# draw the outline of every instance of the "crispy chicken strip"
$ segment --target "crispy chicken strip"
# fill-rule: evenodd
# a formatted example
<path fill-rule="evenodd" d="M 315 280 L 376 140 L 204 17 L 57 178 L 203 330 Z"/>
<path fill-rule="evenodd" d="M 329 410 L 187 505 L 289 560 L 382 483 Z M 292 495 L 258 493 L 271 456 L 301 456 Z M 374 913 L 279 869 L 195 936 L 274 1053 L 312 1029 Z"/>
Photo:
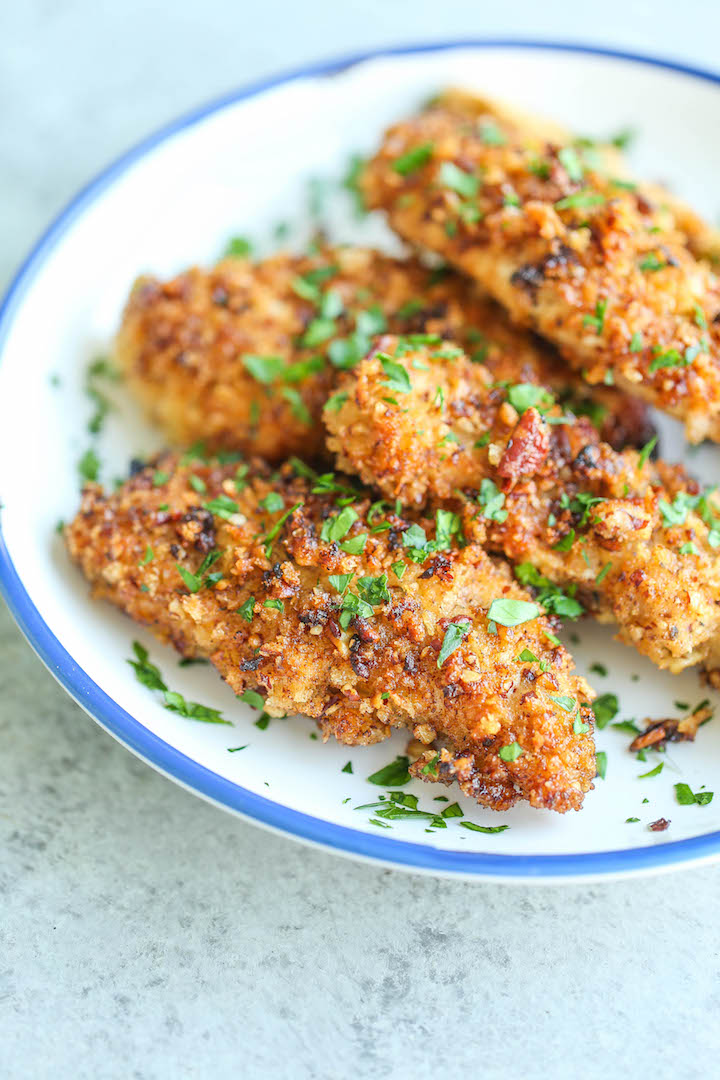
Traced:
<path fill-rule="evenodd" d="M 661 184 L 642 180 L 632 175 L 622 152 L 612 142 L 588 138 L 574 133 L 547 118 L 527 112 L 507 103 L 459 88 L 450 88 L 437 97 L 433 103 L 486 123 L 493 120 L 498 122 L 502 130 L 513 143 L 521 143 L 528 149 L 539 155 L 544 154 L 548 144 L 563 147 L 570 146 L 593 163 L 595 168 L 613 177 L 630 183 L 653 203 L 658 210 L 670 212 L 689 249 L 697 258 L 706 259 L 716 265 L 720 260 L 720 230 L 706 222 L 690 207 Z"/>
<path fill-rule="evenodd" d="M 483 356 L 491 370 L 523 367 L 497 377 L 542 382 L 568 397 L 602 426 L 604 437 L 614 445 L 651 437 L 646 407 L 605 386 L 591 392 L 551 351 L 525 332 L 514 330 L 496 303 L 481 297 L 475 285 L 457 275 L 427 268 L 416 260 L 395 259 L 367 249 L 336 248 L 311 256 L 280 255 L 258 263 L 228 258 L 210 271 L 192 269 L 165 284 L 150 278 L 138 280 L 129 300 L 115 346 L 116 359 L 131 389 L 174 444 L 187 445 L 202 441 L 208 447 L 254 453 L 277 462 L 294 453 L 313 458 L 323 449 L 322 407 L 334 388 L 338 371 L 360 359 L 369 349 L 372 336 L 388 328 L 399 333 L 425 329 L 459 340 L 469 351 Z"/>
<path fill-rule="evenodd" d="M 619 623 L 619 638 L 673 672 L 701 662 L 720 682 L 720 506 L 679 468 L 649 461 L 646 451 L 613 452 L 585 418 L 576 418 L 531 384 L 501 385 L 451 343 L 415 344 L 415 339 L 384 337 L 378 349 L 340 381 L 345 398 L 339 410 L 325 409 L 329 449 L 336 454 L 338 467 L 376 485 L 383 494 L 411 506 L 465 500 L 477 507 L 477 539 L 514 561 L 519 580 L 538 586 L 542 603 L 560 613 L 580 615 L 583 607 L 602 620 Z"/>
<path fill-rule="evenodd" d="M 415 738 L 436 748 L 417 766 L 422 779 L 457 779 L 464 791 L 486 806 L 503 810 L 521 799 L 562 812 L 580 806 L 595 773 L 589 686 L 572 672 L 572 661 L 553 634 L 553 622 L 500 564 L 493 562 L 476 542 L 462 543 L 460 517 L 441 510 L 434 523 L 379 514 L 365 495 L 330 475 L 309 480 L 287 465 L 274 475 L 265 467 L 198 461 L 186 464 L 170 454 L 141 471 L 112 495 L 93 485 L 86 488 L 79 513 L 66 532 L 68 548 L 99 596 L 111 601 L 188 656 L 208 657 L 236 694 L 258 690 L 270 715 L 301 712 L 316 719 L 324 734 L 352 745 L 385 739 L 393 726 L 411 728 Z"/>
<path fill-rule="evenodd" d="M 610 381 L 684 421 L 689 441 L 720 440 L 720 284 L 706 262 L 697 259 L 681 224 L 690 227 L 688 215 L 656 204 L 634 183 L 606 174 L 596 159 L 575 146 L 549 142 L 540 150 L 492 112 L 479 116 L 451 98 L 390 129 L 364 175 L 363 186 L 368 205 L 385 210 L 394 229 L 414 246 L 434 251 L 471 276 L 501 302 L 516 323 L 532 327 L 557 346 L 567 361 L 591 383 Z"/>

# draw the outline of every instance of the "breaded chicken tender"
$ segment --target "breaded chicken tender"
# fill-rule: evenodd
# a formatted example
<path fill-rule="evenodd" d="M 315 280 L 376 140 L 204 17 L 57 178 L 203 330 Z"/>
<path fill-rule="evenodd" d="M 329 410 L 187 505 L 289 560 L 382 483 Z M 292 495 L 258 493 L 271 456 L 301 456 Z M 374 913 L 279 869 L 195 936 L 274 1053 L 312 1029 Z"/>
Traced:
<path fill-rule="evenodd" d="M 416 767 L 423 780 L 456 780 L 482 805 L 503 810 L 521 799 L 562 812 L 580 806 L 595 774 L 589 686 L 579 678 L 539 604 L 475 543 L 464 540 L 461 517 L 441 510 L 433 521 L 382 513 L 344 478 L 314 475 L 299 463 L 272 474 L 267 467 L 184 460 L 168 454 L 137 474 L 111 495 L 92 484 L 85 489 L 79 513 L 66 530 L 67 547 L 100 598 L 107 599 L 186 655 L 209 658 L 236 695 L 255 689 L 271 716 L 298 711 L 316 719 L 323 733 L 351 745 L 383 740 L 394 726 L 411 729 L 415 738 L 433 748 Z"/>
<path fill-rule="evenodd" d="M 649 461 L 647 452 L 617 452 L 601 441 L 593 425 L 558 406 L 550 395 L 529 384 L 498 384 L 486 369 L 470 361 L 453 343 L 389 337 L 382 338 L 378 349 L 341 379 L 342 406 L 325 410 L 329 449 L 336 455 L 338 467 L 375 485 L 386 497 L 416 508 L 427 502 L 475 507 L 475 538 L 514 561 L 519 580 L 538 587 L 538 595 L 549 610 L 577 616 L 584 609 L 619 625 L 619 638 L 671 672 L 702 662 L 717 683 L 720 675 L 720 506 L 679 468 Z"/>
<path fill-rule="evenodd" d="M 698 259 L 693 251 L 710 240 L 701 240 L 702 224 L 685 208 L 655 203 L 642 187 L 604 171 L 603 162 L 580 146 L 547 141 L 541 148 L 495 114 L 470 110 L 452 95 L 387 131 L 380 149 L 365 171 L 362 186 L 369 207 L 384 210 L 393 229 L 413 246 L 435 252 L 476 280 L 505 307 L 515 323 L 533 328 L 558 347 L 566 361 L 592 384 L 607 381 L 684 421 L 689 441 L 720 440 L 720 286 L 707 261 Z"/>
<path fill-rule="evenodd" d="M 183 446 L 202 441 L 207 448 L 244 451 L 277 462 L 295 453 L 311 459 L 323 450 L 322 408 L 333 390 L 339 372 L 355 363 L 369 350 L 372 337 L 388 329 L 400 333 L 424 329 L 457 339 L 492 368 L 513 370 L 497 377 L 532 380 L 553 387 L 602 426 L 604 437 L 614 445 L 648 439 L 651 433 L 646 410 L 611 388 L 589 389 L 546 347 L 526 333 L 513 329 L 497 304 L 481 296 L 474 284 L 452 273 L 425 268 L 419 261 L 396 259 L 368 249 L 335 248 L 310 256 L 279 255 L 257 263 L 228 258 L 209 271 L 191 269 L 167 283 L 141 278 L 132 291 L 115 344 L 115 358 L 131 389 L 173 444 Z"/>
<path fill-rule="evenodd" d="M 690 207 L 661 184 L 646 181 L 632 175 L 622 152 L 612 141 L 592 139 L 582 135 L 577 135 L 548 118 L 518 108 L 505 102 L 459 88 L 451 88 L 439 95 L 433 103 L 485 124 L 497 122 L 510 142 L 521 143 L 528 149 L 542 156 L 549 144 L 559 147 L 573 147 L 592 163 L 596 170 L 632 185 L 651 201 L 661 211 L 669 211 L 690 251 L 699 259 L 706 259 L 714 264 L 720 262 L 720 230 L 705 221 Z"/>

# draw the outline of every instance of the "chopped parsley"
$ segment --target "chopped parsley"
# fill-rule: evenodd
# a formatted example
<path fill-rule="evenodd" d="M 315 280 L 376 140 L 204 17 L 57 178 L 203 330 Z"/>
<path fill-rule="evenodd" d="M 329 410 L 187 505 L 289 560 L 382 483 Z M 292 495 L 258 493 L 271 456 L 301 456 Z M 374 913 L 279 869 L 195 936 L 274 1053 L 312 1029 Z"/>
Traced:
<path fill-rule="evenodd" d="M 97 482 L 100 469 L 100 461 L 97 454 L 93 448 L 89 448 L 82 456 L 79 461 L 77 466 L 80 477 L 84 482 Z"/>
<path fill-rule="evenodd" d="M 658 441 L 658 436 L 654 435 L 642 448 L 638 456 L 637 469 L 639 472 L 643 468 L 650 456 Z"/>
<path fill-rule="evenodd" d="M 340 772 L 348 774 L 353 774 L 353 769 L 352 762 L 348 761 Z"/>
<path fill-rule="evenodd" d="M 244 354 L 242 358 L 244 366 L 251 376 L 258 381 L 267 385 L 279 379 L 285 368 L 285 362 L 282 357 L 270 355 Z"/>
<path fill-rule="evenodd" d="M 641 774 L 637 777 L 642 779 L 646 778 L 650 778 L 659 775 L 663 770 L 664 762 L 660 762 L 659 764 L 645 774 Z"/>
<path fill-rule="evenodd" d="M 223 554 L 218 550 L 214 550 L 205 556 L 197 572 L 193 573 L 176 563 L 176 567 L 186 586 L 191 593 L 196 593 L 203 589 L 215 584 L 223 577 L 222 572 L 208 573 L 210 568 Z"/>
<path fill-rule="evenodd" d="M 584 609 L 580 603 L 571 595 L 564 593 L 559 586 L 554 585 L 531 564 L 526 562 L 515 567 L 515 575 L 518 581 L 524 585 L 533 587 L 536 591 L 538 601 L 546 611 L 564 618 L 576 618 L 583 614 Z M 560 644 L 555 637 L 554 644 Z"/>
<path fill-rule="evenodd" d="M 338 514 L 327 518 L 323 524 L 321 531 L 321 540 L 330 543 L 342 540 L 346 535 L 354 522 L 358 519 L 358 515 L 352 507 L 346 505 Z"/>
<path fill-rule="evenodd" d="M 693 793 L 690 787 L 685 783 L 676 783 L 674 786 L 677 802 L 682 805 L 707 805 L 713 800 L 714 792 L 701 791 Z"/>
<path fill-rule="evenodd" d="M 427 164 L 432 157 L 434 146 L 432 142 L 427 142 L 416 147 L 412 148 L 401 155 L 393 162 L 393 167 L 394 171 L 403 176 L 407 176 Z"/>
<path fill-rule="evenodd" d="M 265 701 L 264 697 L 255 689 L 247 688 L 240 697 L 241 700 L 252 708 L 258 710 L 264 710 Z"/>
<path fill-rule="evenodd" d="M 408 771 L 409 760 L 407 756 L 397 756 L 395 761 L 377 771 L 367 778 L 368 782 L 384 787 L 395 787 L 402 786 L 410 780 L 410 775 Z"/>
<path fill-rule="evenodd" d="M 654 272 L 666 268 L 668 264 L 664 261 L 658 258 L 657 253 L 651 252 L 644 256 L 639 263 L 639 269 L 645 272 Z"/>
<path fill-rule="evenodd" d="M 607 768 L 607 753 L 604 751 L 598 751 L 596 754 L 596 763 L 597 775 L 604 780 L 606 778 Z"/>
<path fill-rule="evenodd" d="M 637 331 L 632 334 L 629 346 L 629 351 L 632 353 L 639 353 L 644 347 L 643 335 Z"/>
<path fill-rule="evenodd" d="M 256 601 L 254 596 L 250 596 L 237 610 L 237 613 L 248 622 L 252 621 L 254 614 L 255 605 Z"/>
<path fill-rule="evenodd" d="M 268 609 L 275 610 L 282 612 L 284 611 L 284 604 L 282 600 L 276 599 L 269 599 L 264 602 L 263 606 Z"/>
<path fill-rule="evenodd" d="M 447 625 L 437 662 L 437 667 L 441 668 L 452 653 L 456 651 L 464 639 L 469 634 L 471 627 L 470 620 L 461 622 L 452 622 Z"/>
<path fill-rule="evenodd" d="M 593 711 L 598 729 L 602 730 L 614 719 L 618 712 L 619 708 L 618 696 L 613 693 L 606 693 L 601 695 L 592 702 L 591 707 Z M 607 669 L 603 667 L 599 673 L 607 675 Z M 592 665 L 591 670 L 597 671 L 600 665 Z"/>
<path fill-rule="evenodd" d="M 380 352 L 379 357 L 383 371 L 388 378 L 382 383 L 393 391 L 399 393 L 408 393 L 411 389 L 411 384 L 407 370 L 400 364 L 394 361 L 386 354 Z"/>
<path fill-rule="evenodd" d="M 604 327 L 604 322 L 607 306 L 607 299 L 601 299 L 596 304 L 594 315 L 585 315 L 583 319 L 583 326 L 593 328 L 598 336 L 602 334 Z"/>
<path fill-rule="evenodd" d="M 490 478 L 482 478 L 478 499 L 483 511 L 483 515 L 486 519 L 502 523 L 507 519 L 508 511 L 504 508 L 505 496 Z"/>
<path fill-rule="evenodd" d="M 250 240 L 242 236 L 234 236 L 229 239 L 223 252 L 223 257 L 229 257 L 246 258 L 252 254 L 252 244 Z"/>
<path fill-rule="evenodd" d="M 480 183 L 478 177 L 461 169 L 451 162 L 444 162 L 440 168 L 439 179 L 441 185 L 452 190 L 466 199 L 472 199 L 477 195 Z"/>
<path fill-rule="evenodd" d="M 226 494 L 221 494 L 204 504 L 204 509 L 208 510 L 212 513 L 226 520 L 230 520 L 239 510 L 238 504 Z M 281 499 L 281 506 L 283 504 Z"/>
<path fill-rule="evenodd" d="M 529 407 L 537 407 L 541 405 L 552 405 L 554 401 L 553 395 L 544 388 L 535 384 L 527 383 L 522 383 L 509 386 L 507 392 L 508 401 L 521 416 Z"/>
<path fill-rule="evenodd" d="M 558 201 L 554 205 L 556 210 L 575 209 L 585 209 L 597 206 L 606 202 L 603 195 L 586 190 L 583 190 L 570 195 Z"/>
<path fill-rule="evenodd" d="M 499 598 L 492 601 L 487 614 L 488 620 L 506 627 L 513 627 L 535 619 L 542 613 L 537 603 L 527 601 L 503 598 Z"/>
<path fill-rule="evenodd" d="M 504 825 L 488 827 L 478 825 L 472 822 L 464 821 L 460 821 L 459 825 L 469 830 L 487 834 L 493 834 L 503 832 L 510 828 L 508 825 Z"/>
<path fill-rule="evenodd" d="M 565 147 L 558 152 L 558 158 L 565 169 L 570 180 L 574 183 L 579 183 L 583 180 L 584 174 L 584 170 L 581 161 L 577 152 L 573 147 Z"/>
<path fill-rule="evenodd" d="M 480 138 L 486 145 L 501 146 L 506 144 L 507 138 L 495 122 L 488 120 L 484 120 L 480 123 L 478 131 Z"/>
<path fill-rule="evenodd" d="M 272 550 L 273 543 L 279 534 L 282 527 L 295 511 L 299 509 L 304 505 L 302 501 L 297 503 L 282 514 L 270 531 L 265 535 L 265 554 L 268 559 Z"/>
<path fill-rule="evenodd" d="M 513 743 L 501 747 L 498 753 L 502 761 L 509 762 L 513 762 L 516 760 L 525 752 L 521 746 L 515 740 Z"/>

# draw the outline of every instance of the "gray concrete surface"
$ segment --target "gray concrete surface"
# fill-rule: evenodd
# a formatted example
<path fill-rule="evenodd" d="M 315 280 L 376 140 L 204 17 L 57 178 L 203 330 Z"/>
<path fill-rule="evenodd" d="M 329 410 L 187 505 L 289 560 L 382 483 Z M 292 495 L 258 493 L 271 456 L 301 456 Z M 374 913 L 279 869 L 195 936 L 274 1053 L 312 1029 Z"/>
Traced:
<path fill-rule="evenodd" d="M 276 1080 L 479 1076 L 484 1078 L 713 1076 L 720 1052 L 718 942 L 720 868 L 713 868 L 642 881 L 554 890 L 449 883 L 352 864 L 252 828 L 197 800 L 131 757 L 72 703 L 42 668 L 3 609 L 0 613 L 0 1078 L 71 1080 L 261 1077 Z M 516 3 L 503 8 L 479 3 L 303 3 L 99 3 L 34 1 L 0 7 L 0 278 L 6 279 L 33 237 L 78 185 L 120 150 L 174 113 L 243 81 L 312 58 L 394 40 L 509 33 L 602 40 L 713 64 L 720 20 L 714 4 L 605 4 L 595 17 L 585 5 Z"/>

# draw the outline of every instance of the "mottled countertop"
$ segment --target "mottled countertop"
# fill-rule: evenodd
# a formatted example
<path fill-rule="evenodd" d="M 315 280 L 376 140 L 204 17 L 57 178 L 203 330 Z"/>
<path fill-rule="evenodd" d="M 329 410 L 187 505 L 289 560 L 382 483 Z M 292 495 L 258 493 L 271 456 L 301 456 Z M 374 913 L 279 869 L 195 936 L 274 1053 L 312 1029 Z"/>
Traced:
<path fill-rule="evenodd" d="M 211 1077 L 317 1079 L 483 1076 L 487 1078 L 714 1076 L 720 1052 L 718 934 L 720 919 L 720 866 L 639 881 L 580 887 L 513 887 L 451 883 L 351 863 L 261 831 L 205 804 L 132 757 L 73 704 L 33 655 L 3 607 L 0 622 L 0 1076 L 9 1080 Z M 173 114 L 246 80 L 314 58 L 391 41 L 438 37 L 518 35 L 601 40 L 715 65 L 720 14 L 708 4 L 605 3 L 593 22 L 584 5 L 516 3 L 505 10 L 475 1 L 435 3 L 278 3 L 259 6 L 233 2 L 116 5 L 34 0 L 6 7 L 0 15 L 0 166 L 1 278 L 4 283 L 39 230 L 81 183 L 121 149 Z"/>

